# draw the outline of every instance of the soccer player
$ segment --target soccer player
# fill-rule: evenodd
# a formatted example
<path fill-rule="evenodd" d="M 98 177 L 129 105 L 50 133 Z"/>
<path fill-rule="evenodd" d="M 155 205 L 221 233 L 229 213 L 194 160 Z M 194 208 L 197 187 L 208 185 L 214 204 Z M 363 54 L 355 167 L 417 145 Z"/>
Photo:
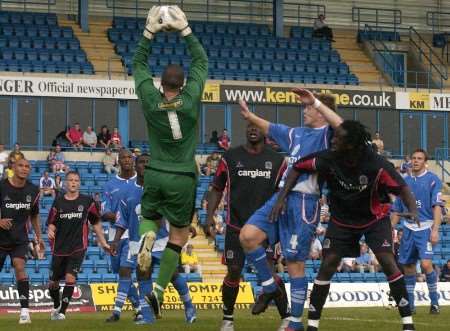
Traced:
<path fill-rule="evenodd" d="M 169 241 L 161 257 L 161 267 L 156 281 L 154 294 L 161 304 L 164 290 L 169 282 L 177 266 L 181 250 L 188 240 L 190 227 L 194 212 L 197 176 L 195 153 L 197 143 L 200 102 L 207 75 L 208 61 L 205 51 L 198 40 L 192 33 L 185 15 L 177 6 L 169 6 L 163 18 L 159 7 L 153 6 L 149 13 L 143 37 L 138 44 L 133 61 L 133 72 L 137 94 L 143 106 L 143 112 L 147 123 L 151 157 L 146 170 L 142 203 L 142 212 L 141 231 L 146 233 L 142 247 L 142 253 L 138 257 L 138 263 L 146 268 L 151 268 L 151 250 L 158 231 L 160 220 L 164 217 L 170 222 Z M 184 73 L 182 66 L 171 64 L 164 69 L 161 79 L 162 92 L 154 86 L 152 75 L 148 66 L 148 60 L 154 35 L 162 29 L 179 31 L 187 45 L 188 51 L 192 58 L 186 85 L 184 85 Z"/>
<path fill-rule="evenodd" d="M 414 299 L 414 293 L 416 282 L 416 263 L 420 259 L 422 268 L 425 272 L 429 295 L 431 301 L 430 314 L 439 314 L 440 312 L 438 301 L 437 284 L 437 275 L 433 268 L 432 260 L 433 254 L 433 246 L 437 244 L 439 239 L 439 229 L 442 217 L 441 208 L 444 204 L 441 200 L 441 194 L 442 184 L 440 179 L 433 173 L 427 170 L 426 165 L 428 158 L 426 151 L 418 149 L 412 153 L 411 160 L 412 165 L 411 174 L 406 176 L 404 179 L 414 194 L 416 201 L 420 226 L 406 221 L 403 222 L 403 235 L 401 239 L 399 251 L 399 263 L 403 265 L 403 270 L 405 277 L 405 281 L 409 296 L 409 301 L 412 312 L 415 312 Z M 391 219 L 394 227 L 399 221 L 401 217 L 396 213 L 401 213 L 407 210 L 405 206 L 398 198 L 393 205 Z"/>
<path fill-rule="evenodd" d="M 288 213 L 276 223 L 270 222 L 269 215 L 278 194 L 273 195 L 262 207 L 253 214 L 242 230 L 240 236 L 241 243 L 245 250 L 248 261 L 254 265 L 263 286 L 263 293 L 258 298 L 252 310 L 253 315 L 265 311 L 270 301 L 279 296 L 281 292 L 274 279 L 265 258 L 266 254 L 262 244 L 267 238 L 271 244 L 279 237 L 283 255 L 286 259 L 288 272 L 290 276 L 291 292 L 291 315 L 288 330 L 303 330 L 301 319 L 306 298 L 308 283 L 305 274 L 305 261 L 309 256 L 310 248 L 320 217 L 320 190 L 316 175 L 306 174 L 299 178 L 288 199 Z M 271 123 L 250 112 L 244 101 L 240 102 L 242 115 L 249 122 L 254 124 L 261 129 L 263 133 L 280 146 L 281 150 L 289 155 L 288 171 L 295 161 L 311 153 L 323 150 L 328 147 L 332 131 L 331 128 L 335 128 L 342 123 L 342 118 L 335 113 L 336 107 L 335 101 L 332 96 L 325 94 L 316 95 L 304 89 L 293 90 L 305 106 L 304 113 L 304 127 L 290 128 L 284 125 Z M 285 173 L 279 187 L 284 186 Z"/>
<path fill-rule="evenodd" d="M 134 160 L 131 152 L 125 148 L 119 151 L 118 161 L 120 168 L 120 173 L 107 182 L 104 187 L 104 199 L 102 203 L 102 219 L 110 222 L 111 224 L 109 231 L 109 241 L 111 242 L 115 239 L 117 215 L 119 214 L 120 201 L 128 196 L 129 192 L 135 187 L 136 175 L 134 168 Z M 142 319 L 142 315 L 140 314 L 139 297 L 137 290 L 132 281 L 132 274 L 136 266 L 136 257 L 129 256 L 129 247 L 128 232 L 124 232 L 116 250 L 116 254 L 111 256 L 111 263 L 113 272 L 119 275 L 119 283 L 113 313 L 105 322 L 116 322 L 120 319 L 120 315 L 127 296 L 135 309 L 135 321 Z"/>
<path fill-rule="evenodd" d="M 143 154 L 136 158 L 135 167 L 137 177 L 133 187 L 129 189 L 127 195 L 119 202 L 119 214 L 115 223 L 116 231 L 114 239 L 111 245 L 113 253 L 117 253 L 120 246 L 123 241 L 123 234 L 128 231 L 128 240 L 127 259 L 135 261 L 139 252 L 140 246 L 139 220 L 141 199 L 143 191 L 144 173 L 146 165 L 149 159 L 149 154 Z M 145 299 L 145 295 L 150 294 L 152 287 L 151 279 L 149 282 L 148 271 L 137 268 L 136 272 L 139 286 L 139 301 L 142 315 L 142 319 L 136 321 L 136 324 L 150 324 L 154 322 L 154 315 Z"/>
<path fill-rule="evenodd" d="M 35 239 L 38 244 L 42 252 L 45 248 L 41 235 L 39 213 L 39 188 L 27 180 L 31 169 L 30 164 L 25 158 L 19 158 L 13 165 L 14 176 L 0 181 L 0 269 L 1 271 L 8 255 L 10 257 L 15 273 L 21 309 L 20 314 L 19 324 L 26 324 L 31 323 L 29 311 L 29 280 L 25 268 L 27 254 L 29 241 L 27 227 L 28 220 L 31 220 L 35 235 Z"/>
<path fill-rule="evenodd" d="M 252 124 L 248 124 L 246 130 L 247 143 L 232 149 L 225 153 L 218 166 L 213 183 L 213 187 L 208 196 L 207 223 L 206 232 L 213 237 L 215 236 L 215 227 L 214 214 L 222 198 L 223 192 L 226 188 L 228 194 L 228 209 L 227 224 L 225 236 L 225 247 L 224 256 L 227 267 L 227 273 L 222 284 L 223 310 L 223 319 L 220 331 L 234 331 L 234 307 L 239 290 L 241 275 L 245 262 L 245 254 L 239 240 L 239 236 L 241 229 L 252 214 L 275 192 L 279 179 L 286 168 L 284 159 L 282 155 L 265 146 L 264 141 L 264 136 L 261 130 Z M 277 307 L 283 320 L 281 328 L 283 331 L 288 322 L 286 318 L 289 317 L 287 297 L 284 290 L 284 295 L 276 298 Z M 284 287 L 283 281 L 276 275 L 279 285 Z"/>
<path fill-rule="evenodd" d="M 307 331 L 318 331 L 320 316 L 330 288 L 330 281 L 337 269 L 342 257 L 355 257 L 359 255 L 359 242 L 362 236 L 374 253 L 388 279 L 390 291 L 396 302 L 402 319 L 404 331 L 415 330 L 408 301 L 408 297 L 403 276 L 397 265 L 393 252 L 392 229 L 388 209 L 384 207 L 382 200 L 387 192 L 399 196 L 407 207 L 411 221 L 416 219 L 417 211 L 414 197 L 405 182 L 388 161 L 374 152 L 370 145 L 370 135 L 362 124 L 356 121 L 345 121 L 335 130 L 331 149 L 310 155 L 297 161 L 288 173 L 284 187 L 280 192 L 270 216 L 275 221 L 283 212 L 288 194 L 298 183 L 298 178 L 305 174 L 315 173 L 326 180 L 329 196 L 331 218 L 328 226 L 323 244 L 323 258 L 310 298 Z"/>
<path fill-rule="evenodd" d="M 57 197 L 54 201 L 47 220 L 48 228 L 48 235 L 52 248 L 52 260 L 50 273 L 49 292 L 54 304 L 51 314 L 51 320 L 64 320 L 66 312 L 73 294 L 76 283 L 77 275 L 80 270 L 88 245 L 89 224 L 91 225 L 96 235 L 100 247 L 109 252 L 110 248 L 105 239 L 103 232 L 102 224 L 100 220 L 100 213 L 93 198 L 87 195 L 80 194 L 80 175 L 74 171 L 69 171 L 66 175 L 65 183 L 66 193 Z M 60 288 L 59 283 L 61 279 L 65 280 L 65 285 L 62 294 L 62 298 L 60 298 Z"/>

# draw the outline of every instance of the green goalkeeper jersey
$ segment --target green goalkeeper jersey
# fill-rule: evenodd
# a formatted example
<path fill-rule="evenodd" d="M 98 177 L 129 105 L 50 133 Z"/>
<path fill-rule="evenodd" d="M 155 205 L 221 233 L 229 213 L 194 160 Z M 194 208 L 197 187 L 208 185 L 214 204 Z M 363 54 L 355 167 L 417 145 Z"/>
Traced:
<path fill-rule="evenodd" d="M 151 41 L 143 37 L 137 46 L 133 61 L 133 73 L 137 94 L 141 103 L 147 125 L 151 157 L 149 167 L 154 169 L 174 172 L 197 173 L 197 168 L 195 162 L 195 152 L 197 144 L 198 124 L 200 109 L 200 104 L 208 69 L 208 58 L 201 44 L 194 35 L 190 34 L 184 38 L 187 44 L 189 53 L 192 59 L 186 84 L 179 95 L 168 102 L 162 93 L 154 86 L 152 76 L 148 64 L 148 59 L 151 49 Z"/>

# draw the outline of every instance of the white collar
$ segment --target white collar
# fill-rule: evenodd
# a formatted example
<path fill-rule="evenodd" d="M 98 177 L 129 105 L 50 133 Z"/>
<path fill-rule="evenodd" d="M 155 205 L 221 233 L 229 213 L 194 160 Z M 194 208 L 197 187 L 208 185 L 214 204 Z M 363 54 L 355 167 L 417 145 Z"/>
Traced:
<path fill-rule="evenodd" d="M 412 175 L 412 177 L 416 178 L 420 178 L 424 176 L 428 173 L 428 171 L 426 168 L 425 171 L 421 174 L 417 176 Z"/>
<path fill-rule="evenodd" d="M 135 173 L 132 177 L 127 179 L 123 178 L 122 178 L 118 175 L 116 175 L 116 179 L 117 179 L 121 181 L 126 181 L 133 180 L 137 178 L 137 173 Z"/>

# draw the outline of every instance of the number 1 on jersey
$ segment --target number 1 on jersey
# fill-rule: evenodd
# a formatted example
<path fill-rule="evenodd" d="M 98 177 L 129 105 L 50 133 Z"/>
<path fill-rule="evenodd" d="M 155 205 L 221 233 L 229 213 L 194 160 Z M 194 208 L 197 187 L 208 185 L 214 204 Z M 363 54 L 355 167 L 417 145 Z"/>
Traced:
<path fill-rule="evenodd" d="M 169 123 L 172 133 L 173 139 L 175 140 L 179 140 L 183 138 L 183 137 L 180 126 L 178 116 L 176 112 L 177 111 L 167 111 Z"/>

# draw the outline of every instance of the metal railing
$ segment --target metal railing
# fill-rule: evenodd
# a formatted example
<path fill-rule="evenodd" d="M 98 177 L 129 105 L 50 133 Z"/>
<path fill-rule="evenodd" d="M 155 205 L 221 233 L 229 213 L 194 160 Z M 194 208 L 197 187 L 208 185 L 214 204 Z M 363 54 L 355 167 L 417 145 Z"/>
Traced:
<path fill-rule="evenodd" d="M 432 27 L 433 35 L 439 33 L 439 32 L 443 34 L 445 39 L 445 44 L 442 48 L 442 58 L 446 53 L 446 59 L 448 63 L 449 61 L 450 52 L 449 47 L 450 23 L 446 23 L 450 21 L 450 12 L 443 12 L 431 11 L 427 13 L 427 25 Z M 446 27 L 448 29 L 442 29 Z"/>
<path fill-rule="evenodd" d="M 48 12 L 50 12 L 50 10 L 51 6 L 56 5 L 56 0 L 44 0 L 40 1 L 36 0 L 0 0 L 0 10 L 3 10 L 3 5 L 5 4 L 18 5 L 22 5 L 23 9 L 23 11 L 27 11 L 28 7 L 30 6 L 34 8 L 34 7 L 38 6 L 47 7 Z M 12 10 L 17 9 L 19 8 L 7 8 L 7 10 Z"/>
<path fill-rule="evenodd" d="M 214 0 L 203 0 L 203 3 L 197 3 L 194 5 L 183 0 L 173 1 L 170 4 L 176 4 L 187 14 L 199 20 L 210 21 L 245 21 L 265 23 L 272 21 L 272 0 L 267 0 L 248 1 L 240 0 L 223 0 L 219 2 Z M 123 16 L 124 11 L 132 12 L 134 17 L 145 17 L 149 9 L 153 5 L 168 5 L 167 1 L 158 0 L 154 1 L 131 0 L 133 1 L 115 0 L 106 0 L 106 7 L 112 9 L 112 17 Z"/>
<path fill-rule="evenodd" d="M 395 32 L 402 22 L 402 15 L 401 10 L 393 9 L 380 9 L 374 8 L 356 7 L 352 7 L 352 21 L 358 23 L 358 28 L 367 24 L 375 24 L 375 28 L 377 29 L 380 27 L 391 27 Z"/>
<path fill-rule="evenodd" d="M 441 79 L 446 80 L 448 79 L 448 67 L 432 48 L 418 32 L 412 25 L 409 29 L 409 33 L 410 45 L 414 46 L 419 54 L 419 60 L 425 59 L 425 63 L 428 67 L 429 64 L 429 70 L 431 74 L 436 73 Z"/>
<path fill-rule="evenodd" d="M 436 148 L 435 151 L 435 156 L 436 164 L 440 167 L 441 171 L 441 180 L 444 181 L 445 176 L 450 177 L 450 172 L 446 169 L 445 164 L 446 161 L 450 161 L 449 159 L 450 149 L 446 148 Z"/>
<path fill-rule="evenodd" d="M 284 2 L 284 18 L 287 19 L 297 20 L 297 25 L 301 25 L 301 20 L 306 20 L 310 22 L 318 18 L 319 15 L 326 15 L 326 7 L 323 5 L 319 5 L 306 3 L 288 2 Z"/>

